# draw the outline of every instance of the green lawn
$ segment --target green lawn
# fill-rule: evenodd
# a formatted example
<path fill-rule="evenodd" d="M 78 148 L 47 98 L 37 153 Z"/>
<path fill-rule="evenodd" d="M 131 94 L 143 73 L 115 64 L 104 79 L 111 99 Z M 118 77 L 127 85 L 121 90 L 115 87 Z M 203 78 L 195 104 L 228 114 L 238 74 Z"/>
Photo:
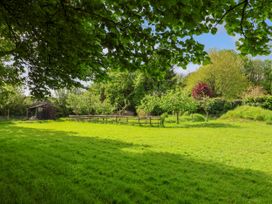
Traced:
<path fill-rule="evenodd" d="M 254 122 L 243 122 L 237 123 L 222 121 L 206 123 L 185 123 L 177 128 L 170 127 L 166 128 L 144 127 L 121 125 L 99 124 L 63 121 L 65 122 L 32 122 L 0 123 L 0 203 L 115 203 L 272 203 L 272 125 Z"/>

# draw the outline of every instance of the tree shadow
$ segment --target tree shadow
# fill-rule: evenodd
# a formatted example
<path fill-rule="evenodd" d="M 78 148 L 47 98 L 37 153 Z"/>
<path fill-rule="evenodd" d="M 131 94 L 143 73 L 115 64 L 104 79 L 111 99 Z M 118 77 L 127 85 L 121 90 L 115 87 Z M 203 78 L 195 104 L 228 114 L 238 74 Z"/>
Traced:
<path fill-rule="evenodd" d="M 73 132 L 52 131 L 18 127 L 11 124 L 0 124 L 0 203 L 268 203 L 272 201 L 272 180 L 271 175 L 256 171 L 231 167 L 217 163 L 198 161 L 186 156 L 165 153 L 151 152 L 147 146 L 130 144 L 118 141 L 77 135 Z M 133 148 L 140 151 L 132 152 L 126 151 Z"/>
<path fill-rule="evenodd" d="M 219 122 L 182 122 L 179 124 L 172 123 L 167 123 L 163 126 L 155 124 L 151 125 L 147 124 L 140 124 L 142 125 L 137 124 L 133 124 L 117 123 L 119 124 L 113 123 L 96 123 L 99 124 L 103 124 L 107 125 L 109 124 L 129 126 L 132 126 L 144 128 L 152 128 L 156 129 L 161 128 L 244 128 L 239 125 L 227 123 Z"/>
<path fill-rule="evenodd" d="M 228 123 L 216 122 L 217 123 L 211 122 L 203 122 L 199 123 L 192 123 L 188 124 L 188 123 L 177 125 L 179 126 L 173 126 L 174 129 L 175 128 L 242 128 L 241 126 L 233 124 Z M 168 128 L 172 128 L 172 127 L 170 127 Z"/>

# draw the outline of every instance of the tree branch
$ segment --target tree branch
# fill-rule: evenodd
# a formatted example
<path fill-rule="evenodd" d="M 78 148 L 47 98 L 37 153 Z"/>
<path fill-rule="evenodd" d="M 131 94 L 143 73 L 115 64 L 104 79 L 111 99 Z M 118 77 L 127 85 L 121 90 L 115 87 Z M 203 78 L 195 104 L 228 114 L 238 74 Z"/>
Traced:
<path fill-rule="evenodd" d="M 243 27 L 243 23 L 245 15 L 245 11 L 248 4 L 249 3 L 248 0 L 245 0 L 245 1 L 242 11 L 242 15 L 241 19 L 240 24 L 241 31 L 243 36 L 246 38 L 246 37 Z"/>
<path fill-rule="evenodd" d="M 216 24 L 215 27 L 219 24 L 221 23 L 221 22 L 225 17 L 226 16 L 232 11 L 238 7 L 244 4 L 248 5 L 246 4 L 248 4 L 248 0 L 245 0 L 243 1 L 238 4 L 234 6 L 229 8 L 223 15 Z"/>
<path fill-rule="evenodd" d="M 0 52 L 0 58 L 4 56 L 13 54 L 15 51 L 15 49 L 11 49 L 13 50 L 1 51 Z"/>

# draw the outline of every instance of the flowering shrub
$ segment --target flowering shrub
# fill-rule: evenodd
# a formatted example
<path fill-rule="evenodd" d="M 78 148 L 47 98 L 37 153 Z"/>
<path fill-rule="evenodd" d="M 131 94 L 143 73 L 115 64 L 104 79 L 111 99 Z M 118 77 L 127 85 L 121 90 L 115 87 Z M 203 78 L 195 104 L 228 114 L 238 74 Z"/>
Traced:
<path fill-rule="evenodd" d="M 198 99 L 207 98 L 205 97 L 210 97 L 212 96 L 212 92 L 208 85 L 205 83 L 201 82 L 199 83 L 193 88 L 192 93 L 193 98 Z"/>

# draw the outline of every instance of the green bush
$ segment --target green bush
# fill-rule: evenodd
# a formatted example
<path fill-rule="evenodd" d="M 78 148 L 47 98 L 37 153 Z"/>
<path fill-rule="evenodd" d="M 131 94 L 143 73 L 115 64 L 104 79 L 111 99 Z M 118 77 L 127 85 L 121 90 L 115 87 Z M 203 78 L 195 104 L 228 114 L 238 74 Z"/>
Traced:
<path fill-rule="evenodd" d="M 181 119 L 180 117 L 181 121 L 192 121 L 192 117 L 189 115 L 182 115 Z"/>
<path fill-rule="evenodd" d="M 212 98 L 208 100 L 206 105 L 208 109 L 208 113 L 209 115 L 214 117 L 218 117 L 222 115 L 228 111 L 233 109 L 240 105 L 242 105 L 242 101 L 240 100 L 231 100 L 233 101 L 223 99 L 221 98 Z M 197 113 L 200 113 L 205 114 L 205 112 L 203 106 L 204 101 L 199 101 L 198 107 L 197 109 Z"/>
<path fill-rule="evenodd" d="M 228 112 L 221 117 L 223 119 L 246 119 L 260 121 L 268 121 L 272 120 L 272 111 L 268 110 L 266 110 L 260 107 L 246 106 L 241 106 L 237 108 Z"/>
<path fill-rule="evenodd" d="M 272 110 L 272 96 L 270 95 L 266 95 L 268 96 L 263 96 L 252 98 L 254 97 L 244 99 L 244 102 L 242 102 L 246 105 L 254 106 L 259 107 L 261 107 L 265 109 Z"/>
<path fill-rule="evenodd" d="M 192 114 L 188 111 L 185 111 L 182 116 L 190 116 Z"/>
<path fill-rule="evenodd" d="M 198 114 L 196 113 L 191 115 L 191 120 L 194 122 L 202 122 L 206 121 L 205 115 L 204 117 L 202 114 Z"/>

